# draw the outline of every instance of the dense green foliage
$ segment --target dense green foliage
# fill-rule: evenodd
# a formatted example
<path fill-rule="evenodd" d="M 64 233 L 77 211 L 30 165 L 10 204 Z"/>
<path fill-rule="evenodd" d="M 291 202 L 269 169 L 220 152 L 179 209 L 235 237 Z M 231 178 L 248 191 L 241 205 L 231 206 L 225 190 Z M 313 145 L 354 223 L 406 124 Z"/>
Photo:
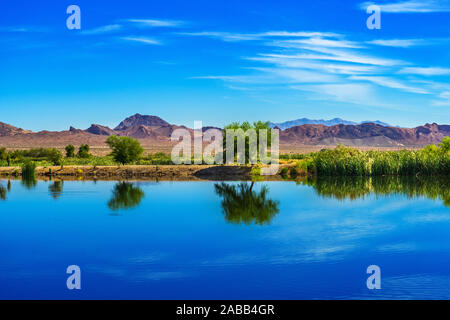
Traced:
<path fill-rule="evenodd" d="M 66 156 L 68 158 L 73 158 L 75 155 L 75 148 L 72 144 L 65 146 Z"/>
<path fill-rule="evenodd" d="M 249 163 L 250 158 L 259 159 L 260 155 L 260 130 L 265 129 L 267 130 L 267 148 L 271 147 L 271 129 L 268 122 L 264 122 L 260 121 L 254 122 L 253 125 L 246 121 L 242 123 L 238 122 L 234 122 L 226 126 L 223 131 L 223 139 L 224 161 L 226 161 L 227 141 L 227 135 L 226 131 L 230 129 L 236 130 L 237 136 L 234 137 L 234 148 L 235 160 L 241 161 L 244 163 Z M 256 135 L 256 139 L 257 145 L 256 154 L 250 154 L 250 137 L 246 134 L 249 129 L 255 130 Z M 239 155 L 236 151 L 237 149 L 238 139 L 245 139 L 245 159 L 238 159 Z M 239 131 L 240 128 L 243 131 Z"/>
<path fill-rule="evenodd" d="M 79 150 L 77 156 L 80 158 L 89 158 L 91 156 L 89 152 L 90 148 L 89 145 L 85 144 L 82 144 L 79 148 Z"/>
<path fill-rule="evenodd" d="M 130 137 L 126 137 L 110 136 L 106 141 L 112 150 L 111 154 L 116 161 L 123 164 L 131 163 L 137 161 L 141 156 L 144 151 L 139 141 Z"/>

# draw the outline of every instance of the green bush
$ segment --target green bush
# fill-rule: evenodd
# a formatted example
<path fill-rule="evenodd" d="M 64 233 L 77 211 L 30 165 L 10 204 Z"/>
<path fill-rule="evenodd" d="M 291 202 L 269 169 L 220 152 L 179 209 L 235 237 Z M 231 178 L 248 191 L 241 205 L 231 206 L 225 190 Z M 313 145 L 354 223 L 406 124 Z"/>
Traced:
<path fill-rule="evenodd" d="M 110 136 L 106 141 L 112 150 L 111 154 L 114 160 L 122 164 L 132 163 L 138 160 L 144 151 L 138 140 L 134 139 L 130 137 L 126 137 Z"/>

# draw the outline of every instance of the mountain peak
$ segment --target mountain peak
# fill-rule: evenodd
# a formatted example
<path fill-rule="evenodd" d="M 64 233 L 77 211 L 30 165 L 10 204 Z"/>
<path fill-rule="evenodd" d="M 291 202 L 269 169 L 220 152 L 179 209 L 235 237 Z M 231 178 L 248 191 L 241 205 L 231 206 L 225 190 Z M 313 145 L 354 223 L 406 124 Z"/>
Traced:
<path fill-rule="evenodd" d="M 157 116 L 146 115 L 142 115 L 138 113 L 136 113 L 136 114 L 127 118 L 120 123 L 114 130 L 121 131 L 137 126 L 143 125 L 146 126 L 167 126 L 170 124 Z"/>

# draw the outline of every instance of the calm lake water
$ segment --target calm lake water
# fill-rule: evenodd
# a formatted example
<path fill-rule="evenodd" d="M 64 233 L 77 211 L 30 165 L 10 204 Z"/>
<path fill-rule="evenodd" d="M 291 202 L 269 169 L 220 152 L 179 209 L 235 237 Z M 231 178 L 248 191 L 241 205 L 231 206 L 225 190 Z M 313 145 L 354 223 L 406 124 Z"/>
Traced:
<path fill-rule="evenodd" d="M 387 299 L 450 299 L 450 206 L 450 188 L 448 179 L 350 179 L 326 179 L 305 183 L 285 181 L 252 183 L 248 182 L 138 182 L 128 183 L 96 181 L 47 181 L 29 182 L 0 180 L 0 299 Z M 82 290 L 66 289 L 66 268 L 70 265 L 80 265 Z M 368 265 L 378 265 L 381 269 L 381 290 L 369 290 L 366 285 Z"/>

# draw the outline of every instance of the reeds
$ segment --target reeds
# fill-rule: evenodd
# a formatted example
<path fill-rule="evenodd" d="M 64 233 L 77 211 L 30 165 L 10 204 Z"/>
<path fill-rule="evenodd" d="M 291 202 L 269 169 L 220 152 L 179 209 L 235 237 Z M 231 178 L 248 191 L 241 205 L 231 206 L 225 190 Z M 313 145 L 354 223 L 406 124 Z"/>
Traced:
<path fill-rule="evenodd" d="M 340 145 L 333 149 L 325 150 L 312 154 L 308 164 L 308 173 L 312 174 L 314 173 L 318 176 L 373 176 L 396 175 L 406 176 L 411 175 L 422 175 L 426 176 L 435 175 L 450 175 L 450 155 L 449 151 L 435 146 L 417 150 L 385 151 L 361 151 L 357 149 L 346 147 Z"/>

